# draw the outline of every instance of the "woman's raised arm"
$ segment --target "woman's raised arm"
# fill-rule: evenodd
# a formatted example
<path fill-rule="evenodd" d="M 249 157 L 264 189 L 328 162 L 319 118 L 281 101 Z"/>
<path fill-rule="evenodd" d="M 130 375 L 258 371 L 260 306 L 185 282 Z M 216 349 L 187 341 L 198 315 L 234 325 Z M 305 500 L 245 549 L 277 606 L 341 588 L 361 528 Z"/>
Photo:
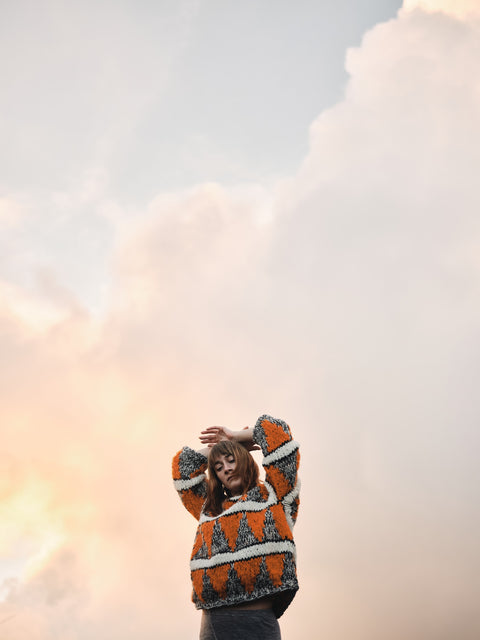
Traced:
<path fill-rule="evenodd" d="M 223 426 L 212 426 L 202 431 L 199 437 L 202 444 L 206 444 L 209 449 L 217 443 L 226 440 L 233 440 L 243 445 L 249 451 L 261 449 L 253 440 L 253 428 L 249 427 L 235 431 Z"/>

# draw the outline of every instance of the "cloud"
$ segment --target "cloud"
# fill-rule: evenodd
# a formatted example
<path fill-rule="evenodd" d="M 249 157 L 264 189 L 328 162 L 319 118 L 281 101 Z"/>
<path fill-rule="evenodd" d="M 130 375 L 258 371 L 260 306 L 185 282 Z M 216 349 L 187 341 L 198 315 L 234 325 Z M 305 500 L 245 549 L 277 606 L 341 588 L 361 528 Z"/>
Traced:
<path fill-rule="evenodd" d="M 0 197 L 0 225 L 1 225 L 7 228 L 14 225 L 24 217 L 25 213 L 25 206 L 13 198 L 7 197 Z"/>
<path fill-rule="evenodd" d="M 344 102 L 321 114 L 311 127 L 311 150 L 295 179 L 285 185 L 280 209 L 283 216 L 276 256 L 284 270 L 283 293 L 298 319 L 297 370 L 311 373 L 308 402 L 318 410 L 324 469 L 317 472 L 322 485 L 315 499 L 323 513 L 314 524 L 319 533 L 310 544 L 323 550 L 315 600 L 331 602 L 330 611 L 361 609 L 342 629 L 343 637 L 441 637 L 442 629 L 454 627 L 459 611 L 468 608 L 461 637 L 472 637 L 479 632 L 471 595 L 473 551 L 472 529 L 478 531 L 479 513 L 470 509 L 478 479 L 470 447 L 478 446 L 475 426 L 480 406 L 472 406 L 473 380 L 477 380 L 479 271 L 473 248 L 479 246 L 478 191 L 474 174 L 480 130 L 477 80 L 472 67 L 478 63 L 478 27 L 438 14 L 417 13 L 405 14 L 367 33 L 360 48 L 347 53 L 347 68 L 351 76 Z M 330 574 L 332 560 L 345 563 L 345 574 Z M 337 633 L 338 613 L 323 632 Z M 396 629 L 386 631 L 390 619 L 403 619 Z M 325 489 L 338 482 L 335 497 Z M 355 586 L 362 591 L 361 604 Z M 423 613 L 415 604 L 422 601 Z"/>
<path fill-rule="evenodd" d="M 194 446 L 198 429 L 214 422 L 241 427 L 266 410 L 288 419 L 302 445 L 303 512 L 297 526 L 301 591 L 282 623 L 283 633 L 299 639 L 325 635 L 342 639 L 477 637 L 479 629 L 475 586 L 478 572 L 478 346 L 480 272 L 477 175 L 480 128 L 479 112 L 477 24 L 416 10 L 373 28 L 346 58 L 350 78 L 343 101 L 318 116 L 310 130 L 310 151 L 297 173 L 270 190 L 247 184 L 232 190 L 217 184 L 201 185 L 181 193 L 159 194 L 136 219 L 112 216 L 116 239 L 109 259 L 111 283 L 108 311 L 96 321 L 48 278 L 42 295 L 58 313 L 39 325 L 33 312 L 18 313 L 24 298 L 37 309 L 38 297 L 9 286 L 1 315 L 2 427 L 5 519 L 14 524 L 1 550 L 13 552 L 15 537 L 23 540 L 20 575 L 5 576 L 0 616 L 12 638 L 91 640 L 192 636 L 199 619 L 189 602 L 188 559 L 195 523 L 180 507 L 169 481 L 170 456 L 184 443 Z"/>
<path fill-rule="evenodd" d="M 170 486 L 169 460 L 173 444 L 158 425 L 175 424 L 175 415 L 168 417 L 167 399 L 163 400 L 160 408 L 142 402 L 140 388 L 123 378 L 122 369 L 97 346 L 93 349 L 83 339 L 83 329 L 75 317 L 42 332 L 13 331 L 19 320 L 13 321 L 11 333 L 3 332 L 2 354 L 11 365 L 2 367 L 2 466 L 8 474 L 2 497 L 2 520 L 9 523 L 8 538 L 2 533 L 2 555 L 8 557 L 17 552 L 18 561 L 11 574 L 3 564 L 1 618 L 13 616 L 4 623 L 11 637 L 47 639 L 59 635 L 63 638 L 104 637 L 114 628 L 117 638 L 130 637 L 134 629 L 145 637 L 161 634 L 172 637 L 162 616 L 158 616 L 158 602 L 168 603 L 178 582 L 176 576 L 166 579 L 170 541 L 164 534 L 165 514 L 177 506 L 173 492 L 160 491 L 160 487 Z M 176 535 L 178 544 L 191 537 L 179 530 Z M 121 609 L 128 610 L 130 623 L 122 620 Z"/>
<path fill-rule="evenodd" d="M 433 12 L 437 12 L 440 11 L 459 18 L 467 18 L 470 16 L 480 13 L 480 5 L 478 0 L 404 0 L 404 9 L 409 10 L 420 9 Z"/>

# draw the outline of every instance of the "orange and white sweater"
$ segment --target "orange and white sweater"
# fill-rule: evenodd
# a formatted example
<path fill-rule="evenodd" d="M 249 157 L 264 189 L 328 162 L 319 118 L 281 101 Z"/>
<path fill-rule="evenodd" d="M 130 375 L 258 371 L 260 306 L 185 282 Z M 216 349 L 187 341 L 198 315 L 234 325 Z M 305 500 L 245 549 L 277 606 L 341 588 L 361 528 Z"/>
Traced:
<path fill-rule="evenodd" d="M 289 426 L 283 421 L 263 414 L 257 421 L 253 433 L 253 440 L 262 448 L 265 479 L 243 495 L 227 499 L 223 505 L 223 512 L 217 516 L 210 516 L 203 508 L 206 492 L 205 472 L 208 458 L 186 446 L 173 458 L 173 474 L 174 484 L 185 507 L 199 522 L 190 561 L 193 590 L 192 599 L 199 610 L 238 604 L 268 596 L 274 596 L 273 609 L 277 617 L 281 616 L 292 600 L 298 588 L 296 572 L 296 552 L 292 532 L 297 517 L 299 502 L 299 481 L 297 475 L 299 460 L 298 444 L 292 438 Z"/>

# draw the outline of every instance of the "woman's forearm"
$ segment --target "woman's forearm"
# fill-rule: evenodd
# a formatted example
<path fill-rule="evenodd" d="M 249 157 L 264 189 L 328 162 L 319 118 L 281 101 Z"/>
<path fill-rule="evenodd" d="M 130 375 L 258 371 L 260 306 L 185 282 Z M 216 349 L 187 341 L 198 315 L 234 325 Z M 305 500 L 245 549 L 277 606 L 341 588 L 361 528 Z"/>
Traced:
<path fill-rule="evenodd" d="M 200 435 L 200 441 L 205 444 L 210 448 L 223 440 L 228 440 L 235 441 L 241 444 L 250 451 L 259 449 L 258 445 L 255 444 L 253 440 L 253 428 L 249 427 L 236 431 L 234 431 L 226 427 L 216 426 L 212 426 L 203 430 Z"/>
<path fill-rule="evenodd" d="M 233 432 L 234 438 L 237 442 L 244 444 L 253 443 L 253 427 L 248 427 L 241 430 Z"/>

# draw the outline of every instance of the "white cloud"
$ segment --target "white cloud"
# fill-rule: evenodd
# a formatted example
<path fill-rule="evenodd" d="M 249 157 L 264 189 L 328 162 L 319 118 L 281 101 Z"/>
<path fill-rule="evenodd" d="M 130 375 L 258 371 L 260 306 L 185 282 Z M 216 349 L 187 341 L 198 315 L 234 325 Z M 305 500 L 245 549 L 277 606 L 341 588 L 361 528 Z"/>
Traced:
<path fill-rule="evenodd" d="M 404 7 L 407 11 L 409 10 L 420 9 L 433 12 L 441 11 L 458 18 L 465 18 L 480 13 L 480 4 L 479 0 L 404 0 Z"/>
<path fill-rule="evenodd" d="M 480 406 L 472 400 L 474 380 L 478 380 L 478 334 L 480 275 L 474 253 L 479 240 L 479 193 L 475 176 L 480 138 L 478 63 L 478 24 L 456 21 L 445 15 L 414 12 L 374 28 L 365 37 L 361 47 L 348 53 L 346 65 L 351 75 L 344 102 L 321 114 L 311 127 L 311 151 L 294 179 L 283 187 L 283 223 L 276 255 L 284 269 L 283 295 L 297 315 L 297 349 L 292 349 L 296 370 L 310 373 L 304 405 L 310 402 L 322 416 L 311 422 L 324 424 L 319 442 L 323 453 L 322 488 L 336 483 L 340 503 L 321 488 L 316 498 L 326 511 L 316 524 L 321 532 L 313 544 L 324 548 L 323 562 L 331 569 L 331 556 L 347 565 L 334 596 L 329 572 L 315 598 L 335 599 L 333 610 L 355 608 L 354 588 L 349 597 L 344 584 L 362 584 L 364 621 L 360 632 L 357 619 L 343 631 L 345 637 L 439 637 L 444 629 L 454 624 L 465 605 L 473 612 L 473 602 L 462 584 L 472 584 L 474 559 L 472 530 L 479 531 L 479 512 L 470 508 L 479 481 L 470 447 L 478 447 L 476 428 Z M 480 624 L 476 615 L 469 615 L 461 635 L 474 638 Z M 405 620 L 394 630 L 385 630 L 391 617 Z M 454 587 L 446 593 L 438 585 L 449 579 Z M 414 601 L 422 601 L 423 613 L 418 611 Z M 336 633 L 335 622 L 325 632 Z"/>
<path fill-rule="evenodd" d="M 0 225 L 7 228 L 15 225 L 26 215 L 25 204 L 22 204 L 14 198 L 10 197 L 0 197 Z"/>

